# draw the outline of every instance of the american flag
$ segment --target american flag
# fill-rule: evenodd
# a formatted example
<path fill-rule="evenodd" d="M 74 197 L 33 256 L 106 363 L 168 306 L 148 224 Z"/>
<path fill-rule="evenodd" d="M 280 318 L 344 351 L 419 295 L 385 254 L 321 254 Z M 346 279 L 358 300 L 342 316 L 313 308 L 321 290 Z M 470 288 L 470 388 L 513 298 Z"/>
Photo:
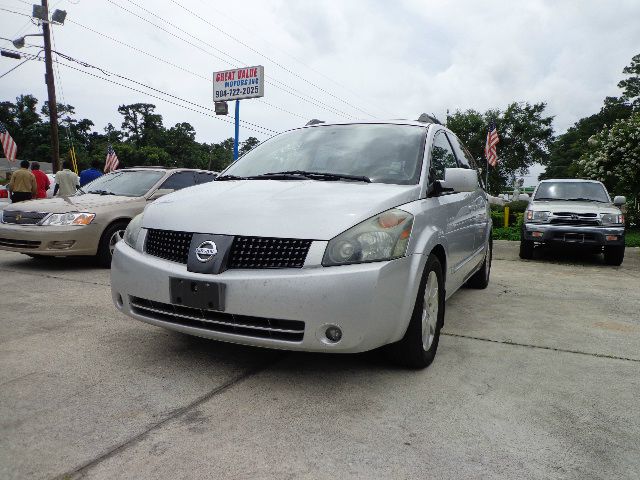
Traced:
<path fill-rule="evenodd" d="M 499 142 L 499 139 L 496 127 L 495 122 L 490 123 L 486 141 L 485 150 L 485 156 L 489 165 L 495 167 L 498 161 L 497 155 L 496 146 Z"/>
<path fill-rule="evenodd" d="M 17 150 L 17 146 L 15 142 L 7 130 L 5 125 L 0 121 L 0 138 L 4 152 L 5 156 L 8 160 L 12 162 L 16 160 Z"/>
<path fill-rule="evenodd" d="M 118 168 L 119 162 L 118 158 L 112 146 L 113 145 L 109 145 L 107 149 L 107 153 L 105 165 L 104 172 L 107 173 Z"/>

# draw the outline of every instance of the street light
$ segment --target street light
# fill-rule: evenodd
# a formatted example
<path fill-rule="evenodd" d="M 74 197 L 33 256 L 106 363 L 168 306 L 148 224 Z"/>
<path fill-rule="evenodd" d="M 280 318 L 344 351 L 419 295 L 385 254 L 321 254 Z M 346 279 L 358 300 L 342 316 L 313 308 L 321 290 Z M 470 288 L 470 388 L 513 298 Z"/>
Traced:
<path fill-rule="evenodd" d="M 14 47 L 19 49 L 24 47 L 25 45 L 25 38 L 29 36 L 42 36 L 45 34 L 28 34 L 12 41 Z"/>

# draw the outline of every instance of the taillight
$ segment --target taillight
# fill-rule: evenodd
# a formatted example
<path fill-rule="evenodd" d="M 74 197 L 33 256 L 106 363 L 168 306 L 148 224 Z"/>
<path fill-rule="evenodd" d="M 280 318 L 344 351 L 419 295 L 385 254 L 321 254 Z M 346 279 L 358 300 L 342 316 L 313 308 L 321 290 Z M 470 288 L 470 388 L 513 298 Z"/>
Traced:
<path fill-rule="evenodd" d="M 8 198 L 8 191 L 5 189 L 0 189 L 0 198 Z"/>

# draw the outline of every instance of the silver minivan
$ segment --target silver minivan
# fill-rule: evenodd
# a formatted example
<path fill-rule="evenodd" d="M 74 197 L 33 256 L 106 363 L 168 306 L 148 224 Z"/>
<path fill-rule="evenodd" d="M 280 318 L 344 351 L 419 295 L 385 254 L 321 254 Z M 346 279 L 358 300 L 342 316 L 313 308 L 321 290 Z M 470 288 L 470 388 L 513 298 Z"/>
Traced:
<path fill-rule="evenodd" d="M 473 158 L 453 133 L 435 121 L 388 121 L 310 125 L 282 133 L 264 142 L 232 164 L 211 183 L 170 194 L 150 204 L 142 214 L 132 220 L 114 254 L 111 272 L 112 297 L 117 308 L 131 317 L 160 327 L 218 340 L 279 349 L 351 353 L 383 347 L 394 361 L 413 368 L 423 368 L 433 362 L 444 320 L 445 301 L 464 284 L 484 289 L 489 281 L 492 249 L 489 207 Z"/>

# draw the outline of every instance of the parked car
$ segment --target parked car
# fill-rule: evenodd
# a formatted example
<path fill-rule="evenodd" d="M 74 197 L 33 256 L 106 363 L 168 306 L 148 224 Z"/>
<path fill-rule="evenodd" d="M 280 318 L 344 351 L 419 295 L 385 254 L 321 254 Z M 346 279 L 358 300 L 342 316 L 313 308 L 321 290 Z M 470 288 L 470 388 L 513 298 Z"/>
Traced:
<path fill-rule="evenodd" d="M 625 250 L 625 235 L 624 216 L 619 208 L 627 202 L 624 196 L 616 196 L 612 201 L 605 187 L 601 182 L 590 180 L 559 179 L 542 180 L 536 188 L 525 213 L 520 242 L 520 258 L 529 259 L 533 257 L 535 243 L 560 244 L 589 247 L 598 251 L 603 251 L 605 262 L 611 265 L 620 265 L 623 261 Z"/>
<path fill-rule="evenodd" d="M 24 253 L 34 257 L 51 256 L 96 255 L 102 265 L 109 266 L 115 244 L 122 236 L 129 221 L 143 210 L 148 203 L 170 192 L 213 180 L 215 176 L 214 172 L 187 169 L 131 168 L 116 171 L 98 178 L 78 191 L 76 195 L 64 198 L 58 197 L 21 202 L 7 206 L 0 215 L 0 249 Z"/>
<path fill-rule="evenodd" d="M 439 124 L 407 121 L 367 123 L 316 124 L 277 135 L 247 153 L 210 184 L 167 195 L 132 220 L 115 251 L 111 273 L 112 296 L 117 308 L 131 317 L 158 326 L 207 338 L 280 349 L 334 352 L 360 352 L 384 346 L 391 359 L 411 367 L 426 367 L 434 359 L 444 318 L 445 301 L 465 283 L 481 289 L 488 285 L 491 265 L 491 224 L 486 193 L 480 185 L 474 160 L 453 133 Z"/>

